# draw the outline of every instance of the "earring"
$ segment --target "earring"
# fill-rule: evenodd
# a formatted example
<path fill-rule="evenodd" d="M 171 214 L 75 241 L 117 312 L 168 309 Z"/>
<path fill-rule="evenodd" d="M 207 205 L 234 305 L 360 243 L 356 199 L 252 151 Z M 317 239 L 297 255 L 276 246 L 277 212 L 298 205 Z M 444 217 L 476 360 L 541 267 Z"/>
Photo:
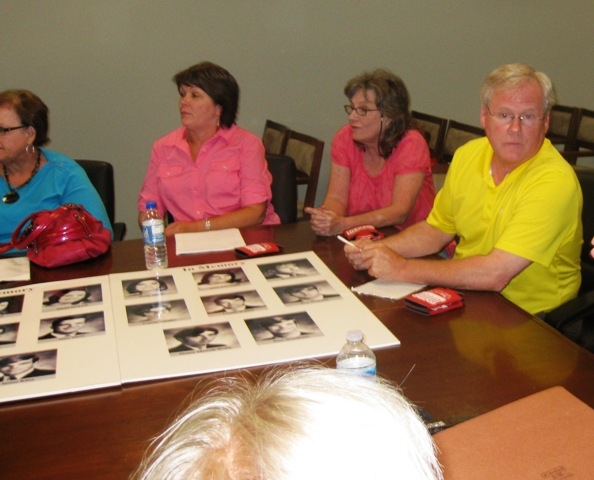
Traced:
<path fill-rule="evenodd" d="M 26 153 L 32 154 L 35 153 L 35 146 L 32 144 L 27 144 L 26 148 L 25 149 Z"/>

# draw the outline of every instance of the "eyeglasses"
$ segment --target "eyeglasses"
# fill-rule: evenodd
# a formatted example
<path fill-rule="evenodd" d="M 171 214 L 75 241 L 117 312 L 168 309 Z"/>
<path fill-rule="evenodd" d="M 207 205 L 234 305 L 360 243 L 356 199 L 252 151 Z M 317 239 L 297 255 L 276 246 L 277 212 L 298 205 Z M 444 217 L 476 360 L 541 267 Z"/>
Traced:
<path fill-rule="evenodd" d="M 2 136 L 11 131 L 23 128 L 27 128 L 27 126 L 25 125 L 20 125 L 22 126 L 11 127 L 3 128 L 5 127 L 0 127 L 0 136 Z"/>
<path fill-rule="evenodd" d="M 539 122 L 544 120 L 547 116 L 539 116 L 533 113 L 527 113 L 516 115 L 506 112 L 501 112 L 491 113 L 488 105 L 486 105 L 487 112 L 491 116 L 499 123 L 503 125 L 506 124 L 511 124 L 513 120 L 517 118 L 522 125 L 529 127 L 533 126 Z"/>
<path fill-rule="evenodd" d="M 354 107 L 351 105 L 344 105 L 344 108 L 345 112 L 349 115 L 354 111 L 360 116 L 366 116 L 368 112 L 373 111 L 379 111 L 379 109 L 370 109 L 363 107 Z"/>

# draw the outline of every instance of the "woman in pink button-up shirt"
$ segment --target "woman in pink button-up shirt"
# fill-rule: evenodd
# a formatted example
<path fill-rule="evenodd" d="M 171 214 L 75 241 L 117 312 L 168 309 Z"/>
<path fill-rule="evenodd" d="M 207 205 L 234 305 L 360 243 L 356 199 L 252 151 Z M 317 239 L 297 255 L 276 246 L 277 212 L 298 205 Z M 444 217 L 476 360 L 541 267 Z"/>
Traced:
<path fill-rule="evenodd" d="M 138 206 L 140 218 L 148 200 L 155 201 L 162 216 L 169 212 L 175 220 L 166 227 L 167 236 L 182 232 L 193 232 L 265 224 L 279 224 L 280 220 L 271 203 L 271 176 L 267 168 L 264 148 L 259 137 L 235 125 L 239 99 L 239 88 L 235 79 L 226 69 L 209 62 L 202 62 L 176 74 L 174 78 L 180 94 L 179 107 L 182 126 L 158 140 L 154 143 L 145 179 L 139 194 Z"/>

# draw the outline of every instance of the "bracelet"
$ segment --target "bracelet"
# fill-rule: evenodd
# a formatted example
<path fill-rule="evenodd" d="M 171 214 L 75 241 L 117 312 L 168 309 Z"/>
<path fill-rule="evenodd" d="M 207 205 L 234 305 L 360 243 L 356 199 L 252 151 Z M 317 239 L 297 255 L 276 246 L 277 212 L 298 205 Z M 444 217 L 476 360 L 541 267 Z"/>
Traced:
<path fill-rule="evenodd" d="M 211 229 L 211 223 L 209 218 L 207 216 L 204 221 L 204 226 L 206 231 L 210 231 Z"/>

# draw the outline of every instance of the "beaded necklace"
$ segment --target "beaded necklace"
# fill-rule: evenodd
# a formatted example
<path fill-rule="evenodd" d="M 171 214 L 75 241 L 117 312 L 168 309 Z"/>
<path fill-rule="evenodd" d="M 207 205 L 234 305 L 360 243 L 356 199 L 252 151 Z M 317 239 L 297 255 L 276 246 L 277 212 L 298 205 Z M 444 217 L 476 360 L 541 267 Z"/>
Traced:
<path fill-rule="evenodd" d="M 2 197 L 2 201 L 7 204 L 11 204 L 16 202 L 19 200 L 20 196 L 17 191 L 19 189 L 23 187 L 29 183 L 39 170 L 40 163 L 41 151 L 37 148 L 37 157 L 35 165 L 33 169 L 29 178 L 22 184 L 18 187 L 11 186 L 6 166 L 3 163 L 3 173 L 9 189 L 9 192 Z"/>

